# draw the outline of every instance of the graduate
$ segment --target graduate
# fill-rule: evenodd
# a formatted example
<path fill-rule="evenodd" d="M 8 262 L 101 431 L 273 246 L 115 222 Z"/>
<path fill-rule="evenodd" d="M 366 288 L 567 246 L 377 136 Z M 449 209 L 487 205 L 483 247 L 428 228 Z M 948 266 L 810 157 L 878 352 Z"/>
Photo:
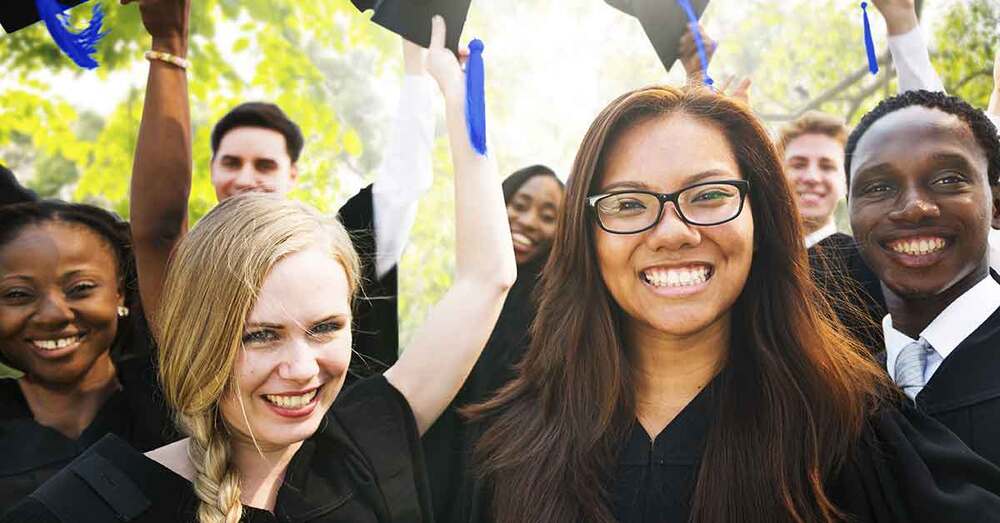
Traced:
<path fill-rule="evenodd" d="M 766 130 L 744 105 L 704 90 L 649 87 L 621 95 L 603 110 L 586 133 L 574 164 L 548 264 L 542 275 L 539 305 L 529 348 L 514 380 L 470 413 L 480 433 L 474 452 L 475 479 L 455 496 L 464 504 L 464 521 L 479 522 L 842 521 L 883 522 L 1000 521 L 1000 470 L 974 454 L 941 424 L 915 411 L 858 344 L 833 318 L 833 311 L 810 280 L 795 209 L 779 157 Z"/>
<path fill-rule="evenodd" d="M 445 22 L 436 17 L 428 64 L 444 95 L 456 177 L 456 274 L 452 287 L 431 312 L 412 343 L 390 370 L 343 387 L 351 355 L 351 301 L 359 288 L 360 263 L 343 225 L 302 204 L 271 195 L 249 194 L 229 198 L 210 212 L 180 243 L 169 265 L 155 328 L 160 345 L 159 372 L 166 398 L 188 438 L 143 455 L 113 437 L 107 437 L 0 520 L 10 522 L 100 521 L 297 522 L 432 521 L 419 440 L 456 394 L 487 340 L 517 271 L 494 161 L 475 150 L 466 130 L 466 82 L 454 53 L 444 48 Z"/>
<path fill-rule="evenodd" d="M 989 266 L 989 231 L 1000 226 L 1000 209 L 992 193 L 1000 182 L 1000 138 L 986 116 L 960 99 L 940 92 L 911 91 L 884 101 L 864 117 L 851 136 L 846 149 L 851 225 L 862 256 L 880 279 L 889 313 L 883 321 L 886 371 L 919 409 L 945 424 L 972 449 L 994 463 L 1000 464 L 1000 357 L 1000 284 Z"/>
<path fill-rule="evenodd" d="M 8 508 L 25 497 L 103 436 L 112 433 L 138 450 L 147 451 L 177 439 L 169 414 L 156 391 L 150 338 L 139 301 L 127 224 L 104 210 L 86 205 L 46 201 L 0 206 L 0 303 L 0 363 L 20 372 L 21 378 L 0 379 L 0 482 L 0 507 Z"/>
<path fill-rule="evenodd" d="M 424 70 L 425 51 L 409 43 L 404 48 L 406 68 L 402 92 L 387 151 L 375 181 L 343 205 L 338 215 L 349 231 L 362 258 L 363 286 L 357 301 L 355 347 L 359 371 L 382 371 L 392 363 L 398 355 L 397 286 L 396 267 L 414 221 L 418 197 L 432 185 L 431 153 L 434 132 L 433 83 Z M 186 0 L 139 0 L 144 25 L 153 38 L 145 102 L 134 163 L 130 204 L 142 295 L 148 309 L 155 311 L 161 289 L 165 265 L 177 241 L 185 234 L 192 170 L 190 117 L 186 76 L 190 2 Z M 219 201 L 244 192 L 270 192 L 285 194 L 292 189 L 298 175 L 297 162 L 305 144 L 301 130 L 275 104 L 245 103 L 233 109 L 218 122 L 212 131 L 212 182 Z"/>
<path fill-rule="evenodd" d="M 534 165 L 520 169 L 505 179 L 502 186 L 512 240 L 512 247 L 517 265 L 517 279 L 506 299 L 495 329 L 468 379 L 450 406 L 422 439 L 427 465 L 436 521 L 453 521 L 459 506 L 454 495 L 466 478 L 472 437 L 466 429 L 460 408 L 485 400 L 516 375 L 516 367 L 528 346 L 529 331 L 535 316 L 535 292 L 540 274 L 547 260 L 564 196 L 564 185 L 553 170 L 543 165 Z"/>

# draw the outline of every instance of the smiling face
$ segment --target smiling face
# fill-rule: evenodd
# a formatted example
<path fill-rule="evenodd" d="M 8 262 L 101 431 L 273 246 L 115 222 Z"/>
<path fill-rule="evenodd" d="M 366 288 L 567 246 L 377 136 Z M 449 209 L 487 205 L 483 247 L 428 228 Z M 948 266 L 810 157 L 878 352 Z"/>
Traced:
<path fill-rule="evenodd" d="M 790 141 L 784 148 L 786 173 L 797 202 L 800 215 L 807 229 L 812 230 L 818 229 L 832 220 L 838 203 L 845 193 L 845 184 L 843 163 L 844 146 L 834 138 L 821 134 L 805 134 Z"/>
<path fill-rule="evenodd" d="M 711 227 L 690 226 L 681 221 L 672 204 L 668 204 L 658 225 L 644 232 L 633 234 L 610 234 L 594 224 L 595 246 L 602 277 L 610 293 L 626 314 L 632 331 L 648 329 L 674 336 L 690 336 L 729 319 L 729 311 L 742 291 L 750 270 L 753 248 L 754 227 L 750 204 L 748 199 L 742 211 L 734 220 Z M 680 113 L 641 122 L 622 134 L 609 151 L 596 193 L 634 188 L 664 193 L 674 192 L 698 182 L 744 179 L 725 135 L 715 127 Z"/>
<path fill-rule="evenodd" d="M 563 200 L 563 189 L 553 176 L 545 175 L 536 175 L 526 181 L 514 194 L 507 206 L 507 210 L 512 236 L 516 262 L 520 265 L 532 260 L 547 249 L 555 233 L 557 218 Z"/>
<path fill-rule="evenodd" d="M 904 299 L 916 299 L 949 293 L 956 297 L 986 276 L 988 269 L 986 257 L 992 209 L 990 188 L 987 181 L 987 159 L 967 125 L 956 116 L 935 109 L 913 106 L 890 113 L 873 124 L 858 143 L 853 157 L 849 206 L 852 227 L 864 258 L 889 290 Z"/>
<path fill-rule="evenodd" d="M 272 129 L 257 127 L 237 127 L 224 134 L 211 164 L 211 180 L 219 201 L 245 192 L 259 192 L 284 194 L 291 190 L 297 177 L 297 166 L 292 163 L 288 153 L 285 136 Z"/>
<path fill-rule="evenodd" d="M 117 332 L 117 308 L 124 303 L 119 290 L 116 261 L 111 247 L 103 237 L 85 226 L 53 221 L 26 227 L 11 241 L 0 247 L 0 352 L 31 379 L 45 383 L 72 385 L 84 380 L 100 359 L 106 358 Z"/>
<path fill-rule="evenodd" d="M 235 390 L 222 401 L 221 411 L 226 422 L 244 435 L 250 434 L 243 416 L 244 408 L 254 437 L 262 448 L 281 448 L 304 440 L 312 436 L 343 385 L 351 356 L 351 320 L 350 291 L 344 268 L 327 253 L 317 250 L 307 250 L 287 256 L 275 265 L 265 279 L 256 302 L 247 319 L 243 339 L 244 349 L 239 354 L 235 367 Z"/>

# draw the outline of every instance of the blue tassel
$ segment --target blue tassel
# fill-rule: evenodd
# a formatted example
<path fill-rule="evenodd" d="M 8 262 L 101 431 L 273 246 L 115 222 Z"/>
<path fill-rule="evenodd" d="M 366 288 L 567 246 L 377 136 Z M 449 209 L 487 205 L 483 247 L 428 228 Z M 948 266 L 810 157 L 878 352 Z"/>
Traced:
<path fill-rule="evenodd" d="M 98 62 L 91 57 L 96 51 L 96 44 L 106 33 L 101 32 L 104 15 L 100 3 L 95 3 L 92 10 L 92 19 L 87 28 L 78 33 L 74 33 L 70 29 L 69 16 L 63 12 L 68 8 L 55 0 L 35 0 L 38 12 L 54 40 L 60 49 L 80 67 L 90 69 L 98 68 Z"/>
<path fill-rule="evenodd" d="M 698 18 L 689 0 L 676 0 L 678 5 L 684 10 L 688 18 L 702 67 L 703 75 L 703 83 L 710 87 L 714 85 L 714 80 L 708 75 L 708 59 L 703 40 L 696 28 L 698 24 Z"/>
<path fill-rule="evenodd" d="M 482 54 L 484 47 L 483 42 L 477 38 L 470 42 L 469 48 L 470 52 L 466 65 L 467 89 L 466 112 L 468 131 L 471 145 L 479 155 L 487 155 L 486 134 L 486 117 L 484 84 L 485 74 Z"/>
<path fill-rule="evenodd" d="M 869 70 L 872 75 L 877 75 L 879 68 L 878 61 L 872 35 L 867 9 L 868 3 L 862 1 L 861 6 L 863 14 L 864 35 L 868 61 Z"/>

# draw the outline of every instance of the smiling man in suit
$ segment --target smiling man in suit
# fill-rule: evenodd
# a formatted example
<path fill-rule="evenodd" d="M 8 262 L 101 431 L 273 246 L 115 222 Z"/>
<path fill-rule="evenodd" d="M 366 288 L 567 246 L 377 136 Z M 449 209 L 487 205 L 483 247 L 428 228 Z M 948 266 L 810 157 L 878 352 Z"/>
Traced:
<path fill-rule="evenodd" d="M 1000 175 L 1000 145 L 995 128 L 986 116 L 960 99 L 939 92 L 911 91 L 884 101 L 864 118 L 848 140 L 846 151 L 850 221 L 862 256 L 880 280 L 889 313 L 883 321 L 886 371 L 921 410 L 942 422 L 982 456 L 1000 465 L 1000 285 L 997 274 L 990 271 L 988 256 L 989 228 L 1000 226 L 1000 202 L 993 197 Z"/>

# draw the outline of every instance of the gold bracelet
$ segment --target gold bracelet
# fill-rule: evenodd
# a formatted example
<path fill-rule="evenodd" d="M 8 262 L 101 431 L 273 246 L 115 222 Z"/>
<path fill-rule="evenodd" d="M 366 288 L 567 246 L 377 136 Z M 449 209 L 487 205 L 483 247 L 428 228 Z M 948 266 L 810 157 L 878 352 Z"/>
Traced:
<path fill-rule="evenodd" d="M 185 70 L 189 68 L 191 64 L 189 60 L 165 52 L 150 50 L 144 53 L 146 59 L 151 61 L 156 60 L 168 63 L 177 67 Z"/>

